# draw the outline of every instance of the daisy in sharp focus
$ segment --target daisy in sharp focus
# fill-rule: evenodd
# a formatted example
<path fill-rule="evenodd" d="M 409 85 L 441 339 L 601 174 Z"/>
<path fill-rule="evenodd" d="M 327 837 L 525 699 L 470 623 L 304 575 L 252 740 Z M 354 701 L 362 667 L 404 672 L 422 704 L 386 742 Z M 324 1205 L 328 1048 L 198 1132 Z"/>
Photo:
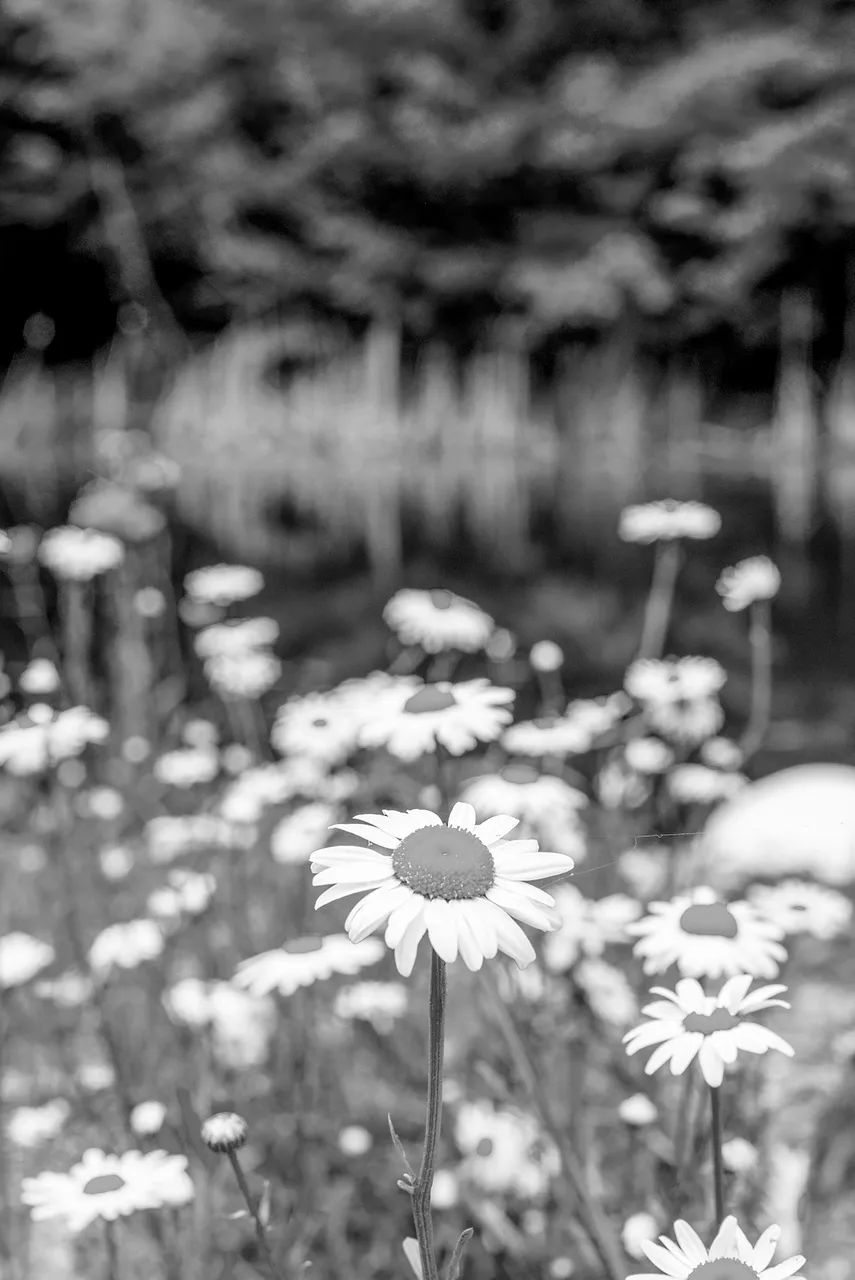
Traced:
<path fill-rule="evenodd" d="M 144 1153 L 135 1149 L 118 1156 L 91 1148 L 84 1152 L 81 1161 L 66 1174 L 46 1172 L 22 1180 L 22 1202 L 31 1207 L 31 1217 L 37 1221 L 55 1218 L 63 1218 L 70 1232 L 77 1233 L 99 1218 L 112 1221 L 140 1210 L 187 1205 L 194 1197 L 194 1187 L 187 1170 L 187 1158 L 183 1155 L 171 1155 L 161 1150 Z"/>
<path fill-rule="evenodd" d="M 452 649 L 473 654 L 485 647 L 495 628 L 494 620 L 474 603 L 447 590 L 431 590 L 401 589 L 389 600 L 383 610 L 383 619 L 404 645 L 418 645 L 428 653 L 433 654 Z"/>
<path fill-rule="evenodd" d="M 367 938 L 356 945 L 343 933 L 324 937 L 308 936 L 290 940 L 278 948 L 258 955 L 240 963 L 232 981 L 237 986 L 256 996 L 263 996 L 275 990 L 289 997 L 299 988 L 330 978 L 335 974 L 352 975 L 382 959 L 385 946 L 377 939 Z"/>
<path fill-rule="evenodd" d="M 697 1056 L 703 1078 L 712 1088 L 721 1086 L 725 1066 L 735 1063 L 739 1052 L 764 1053 L 769 1049 L 776 1049 L 792 1057 L 795 1050 L 779 1036 L 759 1024 L 747 1020 L 750 1014 L 773 1007 L 791 1008 L 788 1002 L 773 998 L 788 988 L 780 985 L 765 986 L 747 994 L 753 980 L 750 975 L 738 975 L 725 982 L 717 996 L 706 996 L 700 982 L 688 978 L 678 981 L 675 992 L 656 986 L 650 993 L 664 998 L 644 1007 L 641 1012 L 653 1020 L 632 1029 L 624 1038 L 628 1055 L 657 1044 L 645 1068 L 648 1076 L 669 1061 L 672 1075 L 682 1074 Z"/>
<path fill-rule="evenodd" d="M 662 1243 L 642 1242 L 641 1247 L 649 1259 L 660 1270 L 628 1276 L 625 1280 L 662 1280 L 662 1274 L 676 1280 L 801 1280 L 797 1275 L 806 1259 L 799 1254 L 770 1268 L 781 1230 L 777 1225 L 769 1226 L 761 1235 L 756 1245 L 752 1247 L 733 1215 L 725 1218 L 708 1251 L 693 1228 L 683 1220 L 677 1220 L 674 1225 L 677 1245 L 663 1235 L 659 1237 Z"/>
<path fill-rule="evenodd" d="M 785 932 L 762 915 L 749 903 L 742 901 L 725 905 L 713 889 L 703 886 L 665 902 L 650 902 L 647 917 L 626 926 L 626 932 L 639 938 L 633 952 L 644 960 L 644 973 L 661 973 L 675 963 L 683 976 L 713 978 L 747 973 L 766 978 L 775 977 L 788 952 L 780 942 Z"/>
<path fill-rule="evenodd" d="M 391 754 L 404 761 L 412 761 L 441 745 L 452 755 L 459 756 L 475 747 L 477 743 L 494 741 L 512 718 L 511 704 L 515 695 L 512 689 L 493 686 L 487 679 L 479 678 L 467 682 L 423 684 L 420 680 L 412 693 L 408 687 L 389 691 L 378 703 L 375 715 L 360 728 L 359 745 L 370 747 L 385 747 Z"/>
<path fill-rule="evenodd" d="M 411 974 L 420 940 L 427 931 L 432 948 L 449 964 L 459 956 L 473 972 L 500 950 L 522 967 L 534 960 L 535 952 L 517 920 L 548 933 L 562 924 L 552 896 L 526 882 L 568 873 L 575 863 L 567 856 L 539 850 L 536 840 L 505 840 L 519 820 L 503 814 L 476 824 L 474 807 L 460 801 L 452 808 L 447 825 L 430 810 L 385 811 L 380 815 L 357 814 L 358 823 L 337 824 L 338 828 L 380 847 L 334 846 L 316 851 L 312 861 L 315 886 L 328 886 L 318 899 L 316 908 L 353 894 L 365 895 L 344 923 L 352 942 L 360 942 L 385 923 L 385 945 L 394 949 L 398 971 L 405 976 Z"/>

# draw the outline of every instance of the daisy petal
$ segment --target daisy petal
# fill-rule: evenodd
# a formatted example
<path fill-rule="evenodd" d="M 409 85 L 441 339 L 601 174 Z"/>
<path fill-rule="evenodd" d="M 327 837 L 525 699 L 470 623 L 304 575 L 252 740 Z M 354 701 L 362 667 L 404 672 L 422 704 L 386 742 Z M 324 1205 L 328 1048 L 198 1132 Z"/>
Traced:
<path fill-rule="evenodd" d="M 542 851 L 521 854 L 508 852 L 509 846 L 504 849 L 495 846 L 491 850 L 498 875 L 510 879 L 531 881 L 569 873 L 575 865 L 574 860 L 568 856 Z"/>
<path fill-rule="evenodd" d="M 731 1013 L 735 1014 L 753 981 L 753 975 L 737 975 L 727 980 L 721 988 L 717 997 L 717 1002 Z"/>
<path fill-rule="evenodd" d="M 425 899 L 414 893 L 411 898 L 392 912 L 388 921 L 385 936 L 385 944 L 393 950 L 397 948 L 408 926 L 422 911 L 425 905 Z"/>
<path fill-rule="evenodd" d="M 705 1038 L 700 1050 L 698 1057 L 702 1075 L 707 1084 L 713 1088 L 717 1088 L 722 1084 L 724 1073 L 724 1064 L 710 1038 Z"/>
<path fill-rule="evenodd" d="M 460 909 L 466 920 L 485 959 L 494 959 L 498 951 L 498 935 L 489 909 L 485 909 L 489 904 L 477 899 L 460 901 Z"/>
<path fill-rule="evenodd" d="M 395 959 L 398 970 L 402 976 L 407 977 L 412 973 L 419 944 L 426 930 L 426 923 L 421 912 L 407 927 L 395 950 Z"/>
<path fill-rule="evenodd" d="M 758 1273 L 763 1272 L 771 1261 L 781 1234 L 781 1228 L 776 1225 L 771 1225 L 763 1232 L 753 1250 L 752 1265 Z"/>
<path fill-rule="evenodd" d="M 483 822 L 473 827 L 473 833 L 484 843 L 489 847 L 502 838 L 519 825 L 519 819 L 506 815 L 498 815 L 487 819 Z"/>
<path fill-rule="evenodd" d="M 396 849 L 401 840 L 390 833 L 366 824 L 350 823 L 339 823 L 334 825 L 336 829 L 344 831 L 352 835 L 360 836 L 369 842 L 391 850 Z"/>
<path fill-rule="evenodd" d="M 516 922 L 503 911 L 491 903 L 494 913 L 493 922 L 495 926 L 499 949 L 514 960 L 520 968 L 524 968 L 536 958 L 534 950 L 529 940 Z"/>
<path fill-rule="evenodd" d="M 642 1241 L 641 1246 L 648 1258 L 666 1275 L 676 1280 L 687 1280 L 689 1273 L 689 1268 L 680 1262 L 670 1253 L 660 1245 L 654 1242 Z"/>
<path fill-rule="evenodd" d="M 786 1280 L 800 1270 L 806 1260 L 804 1256 L 796 1255 L 795 1256 L 763 1272 L 762 1280 Z"/>
<path fill-rule="evenodd" d="M 398 884 L 393 887 L 384 886 L 374 891 L 362 900 L 350 913 L 345 923 L 345 929 L 353 944 L 362 941 L 386 921 L 393 910 L 411 898 L 411 891 L 408 887 Z"/>
<path fill-rule="evenodd" d="M 695 1266 L 707 1260 L 707 1252 L 699 1236 L 689 1224 L 683 1220 L 677 1220 L 674 1224 L 675 1235 L 690 1265 Z"/>
<path fill-rule="evenodd" d="M 448 820 L 448 825 L 463 829 L 472 832 L 475 826 L 476 820 L 476 815 L 474 807 L 468 803 L 458 801 L 452 808 Z"/>
<path fill-rule="evenodd" d="M 486 898 L 505 911 L 513 918 L 540 930 L 547 931 L 561 927 L 560 917 L 556 924 L 554 914 L 521 896 L 500 888 L 494 884 L 486 893 Z"/>
<path fill-rule="evenodd" d="M 410 831 L 406 834 L 411 834 L 412 832 L 425 826 L 438 825 L 443 825 L 441 818 L 431 811 L 422 809 L 412 809 L 408 811 L 408 815 L 411 820 L 411 824 Z"/>
<path fill-rule="evenodd" d="M 326 889 L 318 898 L 313 909 L 317 910 L 330 903 L 350 895 L 372 891 L 377 887 L 376 881 L 368 882 L 337 884 Z"/>
<path fill-rule="evenodd" d="M 338 883 L 354 883 L 365 882 L 378 884 L 394 877 L 391 859 L 384 866 L 379 867 L 368 863 L 360 862 L 323 869 L 314 876 L 313 881 L 314 886 Z"/>
<path fill-rule="evenodd" d="M 450 905 L 444 898 L 436 898 L 429 901 L 424 909 L 424 921 L 427 927 L 431 946 L 446 963 L 452 963 L 457 958 L 458 948 L 456 921 L 455 913 L 450 909 Z"/>
<path fill-rule="evenodd" d="M 460 901 L 454 901 L 449 904 L 456 917 L 458 948 L 460 957 L 471 972 L 479 971 L 483 964 L 484 956 L 470 923 L 469 918 Z"/>

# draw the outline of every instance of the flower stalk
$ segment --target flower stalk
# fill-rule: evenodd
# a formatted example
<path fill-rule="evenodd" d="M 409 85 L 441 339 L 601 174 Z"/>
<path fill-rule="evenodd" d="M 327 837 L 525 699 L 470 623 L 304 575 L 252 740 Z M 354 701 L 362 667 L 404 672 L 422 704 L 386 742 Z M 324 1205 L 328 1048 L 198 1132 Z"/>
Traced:
<path fill-rule="evenodd" d="M 710 1086 L 712 1118 L 711 1136 L 713 1165 L 715 1207 L 716 1228 L 720 1229 L 725 1216 L 724 1207 L 724 1180 L 722 1150 L 722 1127 L 720 1095 L 721 1091 L 720 1087 Z"/>
<path fill-rule="evenodd" d="M 272 1255 L 267 1239 L 266 1228 L 261 1216 L 259 1204 L 249 1187 L 236 1150 L 232 1149 L 226 1152 L 255 1228 L 256 1235 L 260 1251 L 265 1259 L 273 1280 L 284 1280 Z"/>
<path fill-rule="evenodd" d="M 431 948 L 431 964 L 429 1010 L 428 1082 L 425 1133 L 421 1164 L 412 1187 L 413 1217 L 423 1280 L 438 1280 L 431 1210 L 431 1196 L 441 1123 L 442 1099 L 442 1070 L 443 1066 L 447 977 L 445 962 Z"/>
<path fill-rule="evenodd" d="M 675 538 L 657 542 L 652 582 L 646 605 L 638 658 L 643 659 L 661 657 L 667 636 L 677 579 L 682 559 L 680 541 Z"/>
<path fill-rule="evenodd" d="M 749 641 L 751 656 L 751 695 L 749 719 L 739 744 L 745 760 L 754 754 L 762 743 L 769 724 L 771 709 L 772 683 L 772 645 L 770 600 L 765 599 L 754 600 L 750 607 Z"/>

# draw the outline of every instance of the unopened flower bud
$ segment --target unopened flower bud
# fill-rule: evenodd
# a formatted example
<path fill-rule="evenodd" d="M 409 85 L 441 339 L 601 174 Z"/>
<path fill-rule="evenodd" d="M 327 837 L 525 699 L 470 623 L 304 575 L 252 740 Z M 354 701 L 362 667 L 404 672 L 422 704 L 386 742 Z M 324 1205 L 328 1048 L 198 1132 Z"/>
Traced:
<path fill-rule="evenodd" d="M 201 1125 L 201 1139 L 213 1152 L 224 1153 L 234 1151 L 243 1146 L 246 1140 L 248 1129 L 246 1121 L 239 1114 L 222 1112 L 212 1116 Z"/>

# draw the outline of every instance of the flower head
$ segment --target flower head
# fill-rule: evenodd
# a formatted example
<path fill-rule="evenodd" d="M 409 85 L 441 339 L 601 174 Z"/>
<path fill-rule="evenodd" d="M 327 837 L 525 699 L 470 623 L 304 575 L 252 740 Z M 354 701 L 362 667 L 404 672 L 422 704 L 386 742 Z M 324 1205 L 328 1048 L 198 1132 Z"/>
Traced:
<path fill-rule="evenodd" d="M 532 668 L 539 673 L 546 673 L 558 671 L 564 663 L 564 654 L 559 645 L 552 641 L 543 640 L 535 643 L 530 650 L 529 659 Z"/>
<path fill-rule="evenodd" d="M 432 655 L 453 648 L 472 654 L 485 647 L 495 627 L 493 619 L 472 602 L 447 590 L 429 590 L 401 589 L 389 600 L 383 610 L 383 619 L 404 645 L 418 645 Z"/>
<path fill-rule="evenodd" d="M 757 911 L 780 927 L 786 935 L 806 933 L 823 940 L 830 940 L 843 934 L 849 929 L 853 916 L 853 903 L 840 892 L 811 882 L 792 878 L 771 886 L 756 884 L 749 887 L 746 898 Z"/>
<path fill-rule="evenodd" d="M 496 1108 L 492 1103 L 480 1100 L 475 1102 L 460 1102 L 455 1119 L 455 1138 L 464 1158 L 457 1171 L 460 1177 L 489 1193 L 514 1193 L 525 1198 L 533 1198 L 545 1193 L 551 1180 L 559 1173 L 560 1165 L 557 1152 L 531 1116 L 512 1108 Z"/>
<path fill-rule="evenodd" d="M 677 1220 L 673 1226 L 678 1244 L 661 1235 L 662 1244 L 643 1242 L 640 1247 L 659 1271 L 631 1275 L 626 1280 L 662 1280 L 662 1274 L 677 1280 L 802 1280 L 795 1275 L 805 1263 L 805 1257 L 795 1256 L 770 1268 L 780 1233 L 779 1226 L 770 1226 L 763 1232 L 755 1246 L 751 1246 L 735 1217 L 729 1216 L 724 1220 L 708 1251 L 695 1231 L 684 1220 Z"/>
<path fill-rule="evenodd" d="M 281 864 L 306 864 L 336 817 L 338 806 L 321 800 L 305 803 L 279 821 L 270 836 L 270 849 L 273 860 Z"/>
<path fill-rule="evenodd" d="M 265 995 L 274 990 L 289 997 L 299 988 L 330 978 L 335 974 L 351 975 L 380 960 L 385 952 L 380 940 L 367 938 L 355 946 L 344 933 L 324 937 L 310 936 L 293 939 L 274 950 L 258 955 L 240 963 L 233 980 L 236 985 L 257 996 Z"/>
<path fill-rule="evenodd" d="M 388 1033 L 393 1029 L 395 1020 L 403 1015 L 406 1010 L 408 997 L 406 985 L 395 982 L 369 982 L 365 981 L 342 987 L 336 994 L 333 1007 L 335 1015 L 343 1020 L 361 1020 L 370 1022 L 379 1033 Z"/>
<path fill-rule="evenodd" d="M 145 961 L 157 958 L 162 953 L 164 946 L 164 935 L 162 929 L 153 920 L 143 918 L 124 923 L 119 923 L 106 927 L 96 938 L 89 949 L 89 962 L 92 969 L 99 977 L 105 977 L 115 968 L 134 969 Z"/>
<path fill-rule="evenodd" d="M 727 980 L 716 997 L 706 996 L 700 983 L 693 979 L 680 979 L 674 992 L 655 986 L 650 993 L 664 998 L 641 1009 L 652 1020 L 628 1032 L 624 1038 L 629 1056 L 654 1044 L 658 1045 L 645 1067 L 646 1074 L 651 1074 L 669 1061 L 672 1075 L 682 1074 L 697 1056 L 704 1080 L 712 1087 L 721 1086 L 725 1066 L 735 1063 L 739 1050 L 761 1054 L 771 1047 L 793 1057 L 794 1051 L 787 1042 L 766 1028 L 747 1019 L 749 1015 L 775 1006 L 789 1008 L 789 1003 L 773 998 L 787 989 L 780 985 L 762 987 L 747 995 L 752 979 L 751 975 L 738 975 Z"/>
<path fill-rule="evenodd" d="M 512 718 L 513 689 L 492 686 L 485 678 L 452 684 L 446 681 L 427 685 L 420 682 L 413 692 L 406 686 L 398 690 L 393 689 L 379 700 L 375 716 L 361 727 L 358 740 L 362 746 L 383 747 L 401 760 L 410 761 L 435 750 L 438 743 L 453 755 L 461 755 L 475 747 L 477 743 L 494 741 Z"/>
<path fill-rule="evenodd" d="M 214 692 L 223 699 L 238 698 L 253 700 L 270 690 L 277 682 L 281 674 L 281 664 L 278 658 L 272 653 L 260 649 L 245 652 L 239 655 L 223 654 L 207 659 L 204 663 L 205 675 Z"/>
<path fill-rule="evenodd" d="M 185 748 L 164 753 L 155 761 L 153 771 L 156 778 L 167 785 L 185 789 L 211 782 L 218 776 L 220 765 L 219 756 L 216 749 L 210 748 Z"/>
<path fill-rule="evenodd" d="M 331 768 L 343 763 L 356 747 L 361 718 L 353 714 L 353 709 L 346 698 L 333 691 L 329 693 L 312 693 L 290 698 L 278 708 L 270 736 L 271 743 L 280 754 L 308 757 Z"/>
<path fill-rule="evenodd" d="M 638 918 L 642 909 L 638 901 L 623 894 L 615 894 L 596 900 L 587 897 L 574 885 L 559 885 L 554 892 L 555 905 L 562 918 L 561 928 L 550 935 L 544 942 L 544 963 L 549 971 L 555 973 L 567 972 L 581 956 L 599 957 L 609 944 L 629 941 L 625 925 Z"/>
<path fill-rule="evenodd" d="M 167 1110 L 164 1104 L 156 1100 L 149 1100 L 135 1106 L 130 1115 L 130 1125 L 134 1133 L 140 1136 L 151 1136 L 160 1131 L 166 1119 Z"/>
<path fill-rule="evenodd" d="M 90 529 L 85 529 L 72 526 L 63 526 L 48 530 L 42 539 L 38 554 L 41 561 L 57 578 L 80 582 L 85 582 L 119 565 L 124 560 L 124 547 L 116 537 Z"/>
<path fill-rule="evenodd" d="M 787 953 L 779 940 L 783 935 L 783 930 L 765 918 L 747 902 L 736 902 L 725 905 L 712 888 L 701 886 L 687 894 L 678 896 L 667 902 L 649 903 L 649 914 L 641 920 L 627 925 L 626 932 L 639 938 L 634 948 L 635 954 L 643 958 L 645 974 L 662 972 L 675 963 L 682 974 L 691 977 L 715 977 L 745 973 L 767 978 L 775 977 Z"/>
<path fill-rule="evenodd" d="M 69 1116 L 71 1109 L 67 1099 L 57 1098 L 37 1107 L 19 1107 L 9 1117 L 6 1130 L 11 1141 L 17 1146 L 23 1148 L 32 1148 L 50 1141 L 58 1135 Z"/>
<path fill-rule="evenodd" d="M 716 589 L 721 596 L 724 608 L 732 612 L 742 611 L 756 601 L 772 599 L 777 593 L 781 584 L 781 575 L 774 563 L 767 556 L 757 556 L 742 560 L 736 566 L 725 569 L 720 576 L 716 584 Z"/>
<path fill-rule="evenodd" d="M 716 536 L 721 526 L 721 517 L 715 510 L 698 501 L 663 500 L 626 507 L 621 514 L 618 532 L 621 539 L 628 542 L 648 544 L 658 541 L 666 541 L 682 538 L 705 540 Z"/>
<path fill-rule="evenodd" d="M 503 839 L 519 823 L 514 817 L 496 816 L 477 824 L 473 807 L 460 801 L 453 808 L 447 824 L 430 810 L 385 811 L 380 815 L 359 814 L 357 824 L 338 824 L 338 828 L 380 847 L 380 851 L 362 846 L 333 846 L 317 851 L 312 859 L 315 886 L 329 886 L 316 902 L 316 908 L 351 894 L 367 894 L 349 914 L 345 925 L 352 942 L 361 941 L 385 923 L 385 944 L 394 949 L 399 972 L 406 976 L 412 971 L 419 943 L 426 931 L 436 953 L 449 964 L 459 956 L 473 972 L 501 949 L 523 967 L 534 959 L 534 950 L 516 920 L 548 932 L 561 925 L 552 897 L 527 882 L 572 871 L 572 858 L 538 849 L 537 841 Z"/>
<path fill-rule="evenodd" d="M 91 1148 L 84 1152 L 82 1160 L 66 1174 L 48 1172 L 22 1179 L 22 1202 L 31 1207 L 31 1215 L 34 1220 L 62 1218 L 71 1232 L 79 1232 L 98 1218 L 111 1221 L 139 1210 L 187 1204 L 193 1199 L 194 1186 L 187 1172 L 187 1158 L 182 1155 L 171 1155 L 161 1150 L 145 1153 L 133 1149 L 119 1156 Z"/>
<path fill-rule="evenodd" d="M 60 677 L 55 664 L 46 658 L 32 660 L 22 673 L 19 679 L 19 688 L 24 692 L 30 695 L 43 695 L 55 692 L 60 687 Z"/>
<path fill-rule="evenodd" d="M 55 951 L 51 945 L 23 932 L 14 931 L 0 937 L 0 990 L 20 986 L 28 982 L 45 968 L 52 963 L 55 957 Z"/>
<path fill-rule="evenodd" d="M 498 773 L 474 778 L 462 788 L 461 799 L 472 804 L 476 812 L 486 817 L 507 814 L 520 819 L 521 825 L 520 835 L 531 836 L 579 862 L 586 857 L 586 837 L 579 813 L 589 804 L 585 794 L 555 775 L 540 774 L 528 765 L 513 764 L 502 767 Z"/>
<path fill-rule="evenodd" d="M 685 763 L 677 766 L 668 774 L 667 787 L 672 799 L 684 804 L 713 804 L 733 797 L 747 785 L 748 780 L 742 773 L 715 769 L 699 763 Z"/>
<path fill-rule="evenodd" d="M 693 743 L 700 742 L 716 733 L 725 719 L 716 696 L 728 677 L 722 666 L 712 658 L 689 656 L 678 659 L 640 659 L 631 664 L 625 675 L 625 689 L 641 704 L 645 719 L 657 731 L 677 741 Z"/>
<path fill-rule="evenodd" d="M 235 1113 L 221 1112 L 210 1117 L 202 1124 L 200 1135 L 204 1143 L 214 1152 L 224 1153 L 236 1150 L 245 1145 L 248 1129 L 246 1119 Z"/>
<path fill-rule="evenodd" d="M 194 640 L 195 653 L 202 659 L 209 659 L 223 656 L 240 657 L 247 653 L 269 648 L 279 638 L 279 625 L 275 620 L 267 617 L 253 617 L 214 624 L 200 630 Z"/>
<path fill-rule="evenodd" d="M 188 596 L 197 603 L 218 605 L 224 607 L 236 602 L 248 599 L 258 594 L 264 586 L 264 578 L 258 570 L 240 565 L 217 564 L 191 572 L 184 578 L 184 587 Z"/>

